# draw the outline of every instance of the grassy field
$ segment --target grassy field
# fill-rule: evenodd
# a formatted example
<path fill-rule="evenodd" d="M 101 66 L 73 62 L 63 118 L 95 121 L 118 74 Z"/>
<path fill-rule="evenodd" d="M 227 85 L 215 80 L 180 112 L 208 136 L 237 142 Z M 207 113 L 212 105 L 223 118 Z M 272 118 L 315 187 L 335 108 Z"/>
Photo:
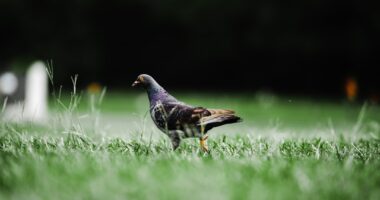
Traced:
<path fill-rule="evenodd" d="M 277 97 L 270 94 L 212 94 L 174 93 L 180 99 L 190 104 L 216 108 L 226 108 L 235 109 L 244 119 L 243 123 L 217 128 L 209 132 L 209 155 L 199 151 L 198 142 L 194 139 L 185 140 L 177 151 L 173 152 L 168 139 L 153 126 L 147 113 L 148 105 L 145 93 L 131 93 L 113 92 L 105 96 L 101 104 L 98 97 L 82 95 L 81 102 L 78 106 L 69 103 L 64 97 L 61 103 L 51 102 L 52 111 L 48 125 L 25 123 L 0 122 L 0 199 L 380 199 L 380 107 L 369 104 L 350 104 L 346 102 L 315 99 Z"/>

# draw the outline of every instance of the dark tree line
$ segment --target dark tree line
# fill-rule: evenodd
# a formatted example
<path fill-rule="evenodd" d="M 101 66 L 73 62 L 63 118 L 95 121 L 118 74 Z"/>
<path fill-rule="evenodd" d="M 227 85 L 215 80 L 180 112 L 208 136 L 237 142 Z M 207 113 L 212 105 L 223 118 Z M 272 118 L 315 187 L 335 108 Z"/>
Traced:
<path fill-rule="evenodd" d="M 83 0 L 38 0 L 32 1 L 10 0 L 0 0 L 0 67 L 23 67 L 30 61 L 36 59 L 53 60 L 57 81 L 68 84 L 71 74 L 79 74 L 82 85 L 95 80 L 113 87 L 126 88 L 139 73 L 149 73 L 157 77 L 163 84 L 173 87 L 194 89 L 202 87 L 208 89 L 219 88 L 235 90 L 255 90 L 265 88 L 280 92 L 293 93 L 312 93 L 334 95 L 340 93 L 344 80 L 349 76 L 355 77 L 367 92 L 378 90 L 376 69 L 379 65 L 379 56 L 375 53 L 379 45 L 380 15 L 376 6 L 368 2 L 354 1 L 337 2 L 333 1 L 244 1 L 240 0 L 234 1 L 221 0 L 217 1 L 181 1 L 113 0 L 109 1 Z"/>

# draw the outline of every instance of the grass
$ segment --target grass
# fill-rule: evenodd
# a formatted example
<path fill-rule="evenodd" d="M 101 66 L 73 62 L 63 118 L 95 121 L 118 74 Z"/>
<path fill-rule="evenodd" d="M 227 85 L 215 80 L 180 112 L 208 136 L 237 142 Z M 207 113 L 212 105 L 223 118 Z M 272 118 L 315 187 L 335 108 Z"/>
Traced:
<path fill-rule="evenodd" d="M 347 103 L 324 101 L 314 101 L 296 98 L 280 98 L 269 95 L 245 95 L 176 94 L 181 100 L 196 105 L 235 109 L 245 119 L 243 123 L 213 130 L 210 134 L 209 144 L 210 154 L 201 153 L 196 139 L 185 140 L 177 151 L 172 152 L 168 139 L 151 125 L 149 117 L 145 117 L 147 106 L 146 96 L 141 94 L 116 92 L 105 95 L 103 104 L 94 104 L 91 96 L 83 95 L 81 102 L 76 109 L 70 111 L 58 105 L 49 125 L 37 125 L 29 123 L 18 124 L 6 122 L 0 122 L 0 199 L 380 199 L 380 193 L 380 120 L 379 107 L 371 105 L 352 105 Z M 117 123 L 123 128 L 119 134 L 115 127 L 106 128 Z M 70 98 L 62 97 L 63 104 L 68 104 Z"/>

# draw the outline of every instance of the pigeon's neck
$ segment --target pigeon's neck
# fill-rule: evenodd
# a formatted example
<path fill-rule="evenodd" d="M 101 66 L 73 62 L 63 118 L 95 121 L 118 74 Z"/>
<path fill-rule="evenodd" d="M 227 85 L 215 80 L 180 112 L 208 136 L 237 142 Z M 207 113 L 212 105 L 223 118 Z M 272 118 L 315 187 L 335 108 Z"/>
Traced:
<path fill-rule="evenodd" d="M 147 88 L 147 91 L 150 103 L 151 106 L 155 106 L 158 102 L 165 102 L 172 101 L 176 101 L 176 99 L 169 94 L 165 89 L 161 87 L 158 83 L 154 82 Z"/>

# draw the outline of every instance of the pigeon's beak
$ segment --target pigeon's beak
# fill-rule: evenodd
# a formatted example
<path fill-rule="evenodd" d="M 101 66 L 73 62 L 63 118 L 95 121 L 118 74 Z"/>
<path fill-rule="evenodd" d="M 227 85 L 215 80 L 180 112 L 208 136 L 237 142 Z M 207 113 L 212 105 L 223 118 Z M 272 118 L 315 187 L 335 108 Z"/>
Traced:
<path fill-rule="evenodd" d="M 132 87 L 134 87 L 140 84 L 141 82 L 138 80 L 137 80 L 133 82 Z"/>

